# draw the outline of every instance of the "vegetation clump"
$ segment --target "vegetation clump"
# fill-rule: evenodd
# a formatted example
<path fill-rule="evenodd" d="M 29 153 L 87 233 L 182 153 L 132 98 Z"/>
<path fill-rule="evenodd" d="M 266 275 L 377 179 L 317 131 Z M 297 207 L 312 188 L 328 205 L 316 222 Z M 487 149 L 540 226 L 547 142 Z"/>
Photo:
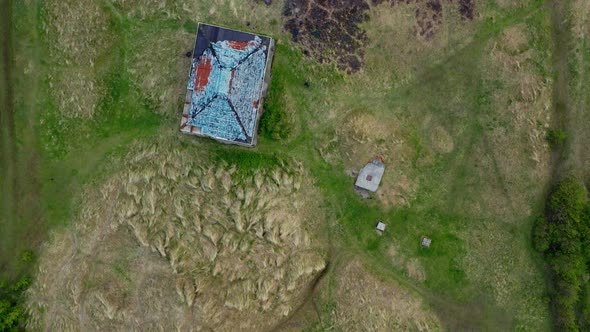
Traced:
<path fill-rule="evenodd" d="M 546 139 L 549 144 L 552 148 L 554 148 L 561 145 L 565 142 L 567 138 L 567 134 L 562 130 L 550 129 L 549 128 L 546 135 Z"/>
<path fill-rule="evenodd" d="M 31 278 L 28 276 L 24 276 L 19 279 L 14 284 L 10 285 L 6 282 L 0 280 L 0 331 L 15 331 L 21 329 L 25 319 L 25 311 L 21 303 L 22 294 L 27 289 L 31 282 Z"/>
<path fill-rule="evenodd" d="M 291 115 L 286 108 L 285 96 L 285 89 L 283 81 L 275 77 L 271 84 L 264 107 L 265 111 L 261 119 L 260 124 L 261 134 L 266 137 L 275 140 L 287 139 L 291 135 L 293 127 L 293 120 Z"/>
<path fill-rule="evenodd" d="M 560 330 L 577 331 L 583 326 L 589 323 L 581 313 L 588 310 L 583 294 L 583 288 L 586 286 L 590 260 L 590 251 L 588 247 L 590 236 L 590 205 L 588 201 L 588 193 L 583 183 L 577 177 L 569 176 L 562 180 L 551 193 L 546 204 L 546 216 L 537 220 L 534 231 L 534 244 L 537 250 L 542 252 L 550 269 L 552 283 L 554 288 L 552 294 L 552 307 L 557 326 Z"/>

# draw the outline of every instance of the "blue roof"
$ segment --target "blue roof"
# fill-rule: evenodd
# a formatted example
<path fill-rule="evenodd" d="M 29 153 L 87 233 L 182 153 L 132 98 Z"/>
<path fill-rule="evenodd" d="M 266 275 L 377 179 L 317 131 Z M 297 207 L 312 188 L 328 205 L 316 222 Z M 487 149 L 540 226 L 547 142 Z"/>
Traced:
<path fill-rule="evenodd" d="M 187 100 L 181 130 L 185 132 L 211 137 L 226 141 L 249 145 L 253 145 L 260 111 L 269 54 L 272 43 L 271 38 L 203 24 L 199 24 L 187 89 Z"/>

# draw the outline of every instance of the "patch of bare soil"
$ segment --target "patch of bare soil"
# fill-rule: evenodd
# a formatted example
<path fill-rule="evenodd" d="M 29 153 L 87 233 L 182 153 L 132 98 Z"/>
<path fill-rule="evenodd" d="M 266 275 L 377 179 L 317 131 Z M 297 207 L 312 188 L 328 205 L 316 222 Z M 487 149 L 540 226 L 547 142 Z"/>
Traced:
<path fill-rule="evenodd" d="M 441 324 L 436 315 L 426 309 L 422 301 L 407 290 L 394 282 L 381 280 L 367 272 L 360 260 L 355 259 L 342 268 L 336 278 L 336 287 L 334 293 L 334 298 L 337 304 L 332 314 L 332 318 L 337 330 L 346 331 L 428 331 L 441 329 Z"/>
<path fill-rule="evenodd" d="M 122 172 L 112 177 L 97 190 L 89 190 L 76 223 L 68 229 L 55 235 L 40 257 L 39 275 L 29 291 L 30 327 L 36 330 L 88 330 L 97 327 L 107 330 L 180 330 L 253 331 L 268 330 L 286 318 L 300 305 L 325 266 L 325 251 L 314 230 L 318 224 L 311 211 L 315 211 L 317 200 L 308 177 L 300 164 L 294 161 L 244 174 L 234 165 L 197 160 L 194 150 L 178 147 L 144 144 L 136 146 L 126 158 Z"/>
<path fill-rule="evenodd" d="M 315 0 L 287 0 L 284 12 L 285 20 L 285 30 L 291 33 L 293 40 L 303 45 L 305 49 L 305 54 L 313 57 L 321 63 L 335 62 L 340 69 L 351 73 L 359 71 L 364 63 L 364 48 L 368 42 L 365 30 L 360 26 L 369 19 L 368 11 L 371 5 L 375 6 L 384 3 L 392 5 L 415 5 L 416 29 L 416 35 L 429 41 L 435 36 L 443 22 L 443 0 Z M 475 15 L 475 0 L 459 0 L 458 11 L 464 19 L 473 20 Z M 453 0 L 446 0 L 448 4 Z"/>

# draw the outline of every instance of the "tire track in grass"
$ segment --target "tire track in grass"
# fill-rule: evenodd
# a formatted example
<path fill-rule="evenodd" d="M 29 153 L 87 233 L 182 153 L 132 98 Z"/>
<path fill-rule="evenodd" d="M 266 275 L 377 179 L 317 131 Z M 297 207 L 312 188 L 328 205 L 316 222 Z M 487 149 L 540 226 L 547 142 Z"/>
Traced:
<path fill-rule="evenodd" d="M 554 179 L 558 180 L 560 176 L 572 172 L 590 182 L 590 151 L 588 143 L 590 136 L 590 113 L 587 108 L 590 103 L 590 94 L 588 73 L 590 61 L 590 54 L 588 40 L 590 29 L 588 23 L 588 13 L 583 11 L 573 12 L 573 5 L 563 1 L 554 3 L 552 7 L 552 22 L 555 54 L 554 67 L 556 76 L 554 88 L 554 127 L 567 133 L 566 143 L 554 151 Z M 574 35 L 574 30 L 581 27 L 573 24 L 577 23 L 582 25 L 581 35 Z"/>
<path fill-rule="evenodd" d="M 586 182 L 590 176 L 588 168 L 590 160 L 590 153 L 587 140 L 590 130 L 590 118 L 588 110 L 590 95 L 588 88 L 588 66 L 590 62 L 590 55 L 588 49 L 587 35 L 590 31 L 587 25 L 587 13 L 571 13 L 572 7 L 570 2 L 553 0 L 550 7 L 551 13 L 554 58 L 553 67 L 555 76 L 553 90 L 553 108 L 552 125 L 553 129 L 564 131 L 568 136 L 564 144 L 555 148 L 552 153 L 551 163 L 552 171 L 552 183 L 548 184 L 547 190 L 562 177 L 567 174 L 573 173 L 579 176 L 586 177 Z M 585 27 L 582 38 L 578 43 L 573 34 L 573 15 L 583 15 Z M 575 52 L 583 52 L 579 59 Z"/>
<path fill-rule="evenodd" d="M 2 172 L 0 176 L 2 199 L 0 221 L 0 232 L 3 234 L 13 234 L 13 223 L 16 213 L 16 203 L 15 194 L 17 187 L 17 183 L 15 175 L 16 165 L 16 150 L 14 116 L 14 101 L 12 81 L 12 60 L 13 56 L 12 43 L 12 1 L 8 0 L 3 0 L 0 5 L 0 10 L 3 14 L 3 18 L 0 22 L 0 44 L 2 48 L 0 64 L 0 127 L 1 137 L 0 164 Z M 0 243 L 0 252 L 8 252 L 10 249 L 10 242 L 2 240 Z M 6 271 L 7 267 L 7 262 L 4 257 L 0 257 L 0 270 Z"/>
<path fill-rule="evenodd" d="M 36 127 L 37 123 L 37 115 L 41 106 L 38 98 L 40 78 L 43 74 L 40 64 L 41 48 L 39 43 L 40 15 L 39 1 L 17 2 L 4 1 L 9 8 L 2 9 L 2 13 L 10 16 L 2 20 L 2 24 L 7 24 L 11 30 L 10 36 L 14 39 L 10 42 L 9 60 L 10 76 L 7 81 L 11 92 L 11 123 L 4 124 L 12 127 L 10 141 L 3 143 L 10 146 L 12 169 L 12 191 L 7 192 L 3 199 L 11 210 L 9 218 L 5 220 L 8 230 L 3 230 L 1 242 L 7 247 L 0 252 L 0 260 L 7 265 L 7 275 L 16 276 L 33 268 L 31 264 L 21 264 L 19 257 L 23 250 L 37 249 L 44 238 L 46 224 L 41 201 L 38 144 Z M 18 16 L 18 20 L 11 19 Z"/>
<path fill-rule="evenodd" d="M 2 208 L 4 216 L 3 227 L 0 233 L 1 238 L 0 263 L 8 276 L 14 277 L 27 271 L 32 266 L 20 263 L 19 258 L 23 250 L 36 249 L 41 244 L 44 225 L 43 210 L 40 201 L 39 163 L 36 129 L 37 116 L 40 106 L 37 94 L 40 76 L 40 65 L 39 24 L 38 20 L 39 8 L 37 1 L 27 3 L 2 1 L 2 11 L 5 18 L 2 22 L 3 54 L 2 66 L 4 67 L 3 82 L 6 86 L 2 109 L 2 137 L 4 168 L 4 176 L 7 181 L 3 187 Z M 26 64 L 29 74 L 23 71 Z M 12 16 L 17 16 L 19 20 L 12 20 Z M 18 75 L 14 70 L 19 69 Z"/>
<path fill-rule="evenodd" d="M 560 130 L 568 131 L 568 115 L 571 106 L 569 86 L 568 63 L 568 57 L 569 47 L 571 43 L 571 28 L 569 21 L 566 17 L 567 5 L 566 1 L 553 1 L 550 6 L 551 14 L 552 37 L 554 45 L 553 52 L 553 69 L 555 74 L 553 89 L 553 105 L 552 128 Z M 551 169 L 553 183 L 548 184 L 548 190 L 567 170 L 567 154 L 568 146 L 553 149 L 551 156 Z"/>
<path fill-rule="evenodd" d="M 21 250 L 38 249 L 44 239 L 47 226 L 41 199 L 41 188 L 40 157 L 38 149 L 38 137 L 37 132 L 38 116 L 42 110 L 40 95 L 42 78 L 45 74 L 41 68 L 42 49 L 40 41 L 41 22 L 39 18 L 41 9 L 39 2 L 35 0 L 26 5 L 14 3 L 18 11 L 14 15 L 19 19 L 13 23 L 19 24 L 20 19 L 27 23 L 20 24 L 18 34 L 15 34 L 15 43 L 19 41 L 18 50 L 19 54 L 15 54 L 15 70 L 23 70 L 25 60 L 30 73 L 20 72 L 18 76 L 13 77 L 16 88 L 16 99 L 18 103 L 14 114 L 23 114 L 21 118 L 15 119 L 17 127 L 16 133 L 19 144 L 17 148 L 17 178 L 19 189 L 16 194 L 19 201 L 17 205 L 18 229 L 14 241 L 18 241 L 20 248 L 16 245 L 14 249 Z M 17 250 L 16 254 L 21 254 Z"/>

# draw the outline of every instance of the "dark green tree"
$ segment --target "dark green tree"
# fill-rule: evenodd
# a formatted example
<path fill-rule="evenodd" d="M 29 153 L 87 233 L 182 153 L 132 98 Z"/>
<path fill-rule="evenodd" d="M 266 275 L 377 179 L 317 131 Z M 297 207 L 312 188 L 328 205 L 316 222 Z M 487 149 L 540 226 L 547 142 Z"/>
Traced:
<path fill-rule="evenodd" d="M 586 285 L 585 277 L 588 272 L 588 264 L 590 260 L 590 238 L 590 209 L 588 201 L 588 193 L 583 183 L 577 177 L 569 176 L 558 183 L 548 198 L 546 205 L 545 217 L 539 218 L 535 223 L 533 231 L 534 248 L 543 253 L 551 271 L 551 277 L 553 282 L 552 305 L 556 325 L 560 331 L 578 331 L 588 324 L 584 321 Z"/>

